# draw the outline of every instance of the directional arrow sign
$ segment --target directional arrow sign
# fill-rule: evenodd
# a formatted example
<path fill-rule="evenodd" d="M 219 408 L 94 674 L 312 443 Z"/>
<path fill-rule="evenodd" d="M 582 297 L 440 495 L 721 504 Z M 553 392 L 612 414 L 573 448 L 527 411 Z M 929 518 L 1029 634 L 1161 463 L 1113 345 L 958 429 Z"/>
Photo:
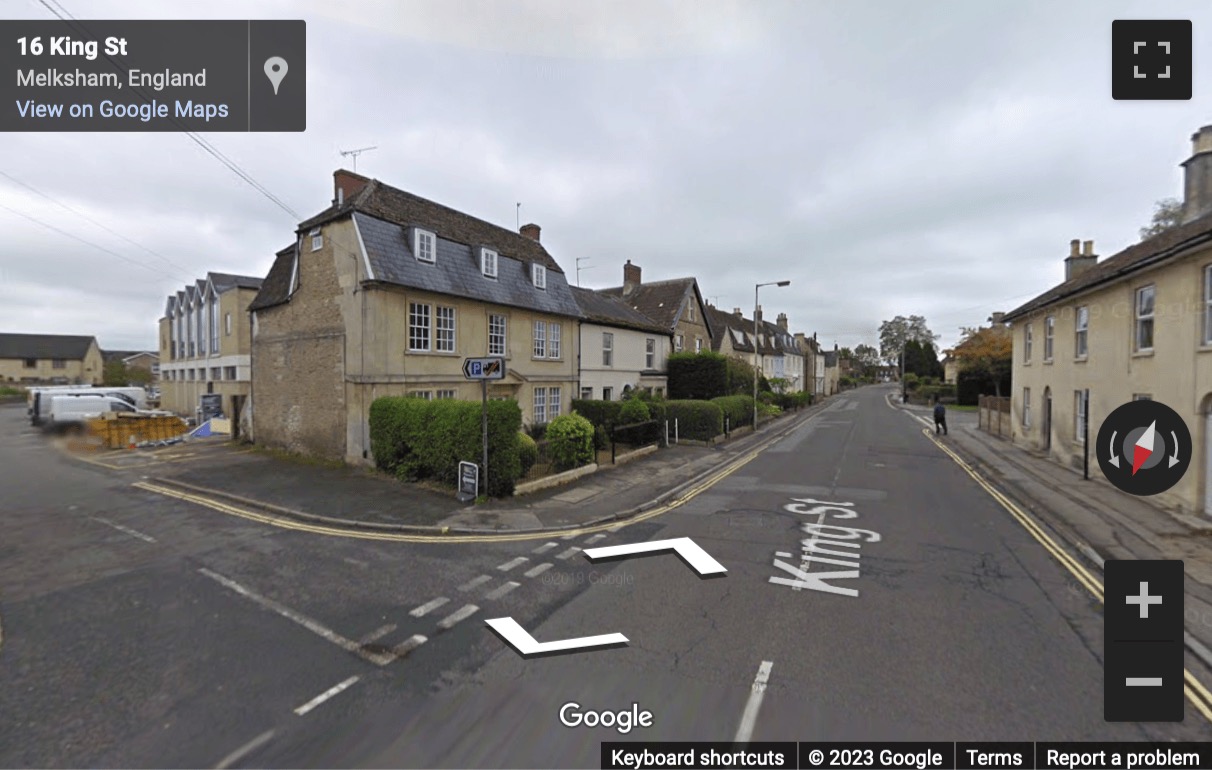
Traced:
<path fill-rule="evenodd" d="M 586 549 L 583 553 L 591 561 L 623 559 L 634 555 L 647 554 L 671 550 L 676 552 L 678 556 L 702 578 L 723 576 L 728 571 L 688 537 L 665 540 Z"/>
<path fill-rule="evenodd" d="M 1117 432 L 1113 430 L 1110 442 L 1110 463 L 1118 469 L 1120 466 L 1120 458 L 1115 441 Z"/>
<path fill-rule="evenodd" d="M 505 377 L 506 369 L 504 359 L 499 357 L 485 357 L 483 358 L 469 358 L 464 360 L 463 367 L 465 378 L 471 380 L 499 380 Z"/>
<path fill-rule="evenodd" d="M 1168 459 L 1168 467 L 1172 467 L 1180 462 L 1178 456 L 1178 439 L 1175 431 L 1172 431 L 1171 433 L 1175 448 L 1173 454 Z"/>
<path fill-rule="evenodd" d="M 525 658 L 565 654 L 588 648 L 596 648 L 622 646 L 628 644 L 628 639 L 619 633 L 569 639 L 543 643 L 538 642 L 511 617 L 485 620 L 487 624 L 508 644 Z"/>

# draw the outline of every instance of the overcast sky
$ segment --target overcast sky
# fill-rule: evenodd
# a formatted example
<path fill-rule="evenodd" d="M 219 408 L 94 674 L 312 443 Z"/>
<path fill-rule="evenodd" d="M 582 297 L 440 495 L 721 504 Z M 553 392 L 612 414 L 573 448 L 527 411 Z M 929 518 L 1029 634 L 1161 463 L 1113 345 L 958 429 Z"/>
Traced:
<path fill-rule="evenodd" d="M 357 171 L 511 229 L 517 214 L 542 226 L 542 241 L 574 283 L 580 257 L 582 286 L 619 286 L 625 259 L 642 266 L 645 281 L 693 275 L 710 301 L 752 314 L 754 283 L 791 279 L 791 287 L 762 289 L 765 317 L 786 311 L 794 331 L 814 332 L 828 345 L 876 344 L 879 323 L 898 314 L 923 314 L 945 347 L 996 310 L 1008 310 L 1060 281 L 1070 239 L 1090 239 L 1104 258 L 1132 244 L 1160 198 L 1181 195 L 1181 162 L 1190 155 L 1190 134 L 1212 119 L 1212 6 L 1205 2 L 957 2 L 581 1 L 462 0 L 353 2 L 60 2 L 78 19 L 304 19 L 308 36 L 308 130 L 304 133 L 211 133 L 207 140 L 305 218 L 330 204 L 333 169 L 352 164 L 339 150 L 378 145 L 358 159 Z M 153 348 L 167 295 L 210 270 L 264 276 L 276 250 L 292 241 L 296 221 L 184 136 L 175 133 L 0 135 L 0 205 L 53 226 L 59 233 L 1 208 L 0 331 L 94 334 L 107 349 Z M 1194 99 L 1183 102 L 1113 101 L 1110 92 L 1110 22 L 1125 18 L 1186 18 L 1194 22 Z M 6 18 L 54 19 L 42 2 L 7 0 Z"/>

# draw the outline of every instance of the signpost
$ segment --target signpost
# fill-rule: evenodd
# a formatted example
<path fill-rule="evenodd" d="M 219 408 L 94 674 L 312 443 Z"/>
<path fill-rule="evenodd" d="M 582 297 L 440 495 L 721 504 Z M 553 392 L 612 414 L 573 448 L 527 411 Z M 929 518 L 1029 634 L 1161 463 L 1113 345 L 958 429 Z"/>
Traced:
<path fill-rule="evenodd" d="M 475 462 L 460 461 L 458 479 L 458 499 L 462 502 L 468 502 L 474 500 L 478 494 L 479 468 Z"/>
<path fill-rule="evenodd" d="M 482 470 L 479 475 L 481 483 L 480 489 L 486 494 L 487 488 L 488 442 L 487 399 L 487 381 L 492 380 L 499 380 L 504 379 L 506 372 L 505 361 L 503 357 L 486 357 L 482 358 L 469 358 L 464 360 L 463 371 L 466 379 L 481 382 L 482 398 Z M 463 463 L 460 463 L 460 492 L 462 495 L 463 481 Z"/>
<path fill-rule="evenodd" d="M 217 416 L 222 413 L 222 394 L 204 394 L 200 396 L 200 419 L 199 424 L 203 423 L 212 418 Z"/>

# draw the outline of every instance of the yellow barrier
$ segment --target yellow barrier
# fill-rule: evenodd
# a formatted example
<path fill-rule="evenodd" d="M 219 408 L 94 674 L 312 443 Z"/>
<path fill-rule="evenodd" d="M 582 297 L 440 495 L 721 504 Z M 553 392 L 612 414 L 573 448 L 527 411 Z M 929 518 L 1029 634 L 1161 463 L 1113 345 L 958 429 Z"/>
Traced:
<path fill-rule="evenodd" d="M 90 435 L 100 438 L 104 446 L 113 449 L 130 448 L 134 445 L 152 441 L 163 441 L 180 437 L 188 432 L 188 426 L 181 418 L 173 416 L 130 415 L 119 413 L 112 416 L 91 420 L 88 424 L 88 431 Z"/>

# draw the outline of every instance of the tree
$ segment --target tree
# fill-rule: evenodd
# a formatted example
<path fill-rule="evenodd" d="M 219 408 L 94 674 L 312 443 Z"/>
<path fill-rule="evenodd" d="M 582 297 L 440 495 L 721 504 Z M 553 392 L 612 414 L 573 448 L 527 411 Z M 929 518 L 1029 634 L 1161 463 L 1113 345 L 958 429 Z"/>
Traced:
<path fill-rule="evenodd" d="M 884 321 L 879 328 L 880 340 L 880 357 L 890 364 L 899 365 L 902 352 L 906 344 L 911 341 L 934 343 L 939 337 L 928 328 L 924 317 L 916 315 L 906 317 L 898 315 L 893 319 Z"/>
<path fill-rule="evenodd" d="M 1156 202 L 1154 211 L 1150 225 L 1140 228 L 1139 234 L 1142 240 L 1150 238 L 1177 226 L 1181 223 L 1182 209 L 1182 203 L 1176 198 L 1166 198 Z"/>
<path fill-rule="evenodd" d="M 139 386 L 145 387 L 153 381 L 150 371 L 137 367 L 128 367 L 122 360 L 112 360 L 104 364 L 103 371 L 103 385 L 113 387 Z"/>
<path fill-rule="evenodd" d="M 1013 346 L 1010 329 L 1004 326 L 997 325 L 987 328 L 963 328 L 963 340 L 954 348 L 953 353 L 958 360 L 960 371 L 983 380 L 986 388 L 991 386 L 995 395 L 1000 397 L 1003 385 L 1009 387 L 1012 365 Z"/>
<path fill-rule="evenodd" d="M 913 340 L 907 343 L 905 347 L 905 369 L 906 375 L 913 374 L 922 379 L 929 377 L 942 378 L 943 368 L 939 361 L 933 343 Z"/>
<path fill-rule="evenodd" d="M 876 367 L 880 364 L 880 353 L 872 346 L 865 344 L 858 344 L 854 350 L 854 358 L 861 366 L 864 369 Z"/>

